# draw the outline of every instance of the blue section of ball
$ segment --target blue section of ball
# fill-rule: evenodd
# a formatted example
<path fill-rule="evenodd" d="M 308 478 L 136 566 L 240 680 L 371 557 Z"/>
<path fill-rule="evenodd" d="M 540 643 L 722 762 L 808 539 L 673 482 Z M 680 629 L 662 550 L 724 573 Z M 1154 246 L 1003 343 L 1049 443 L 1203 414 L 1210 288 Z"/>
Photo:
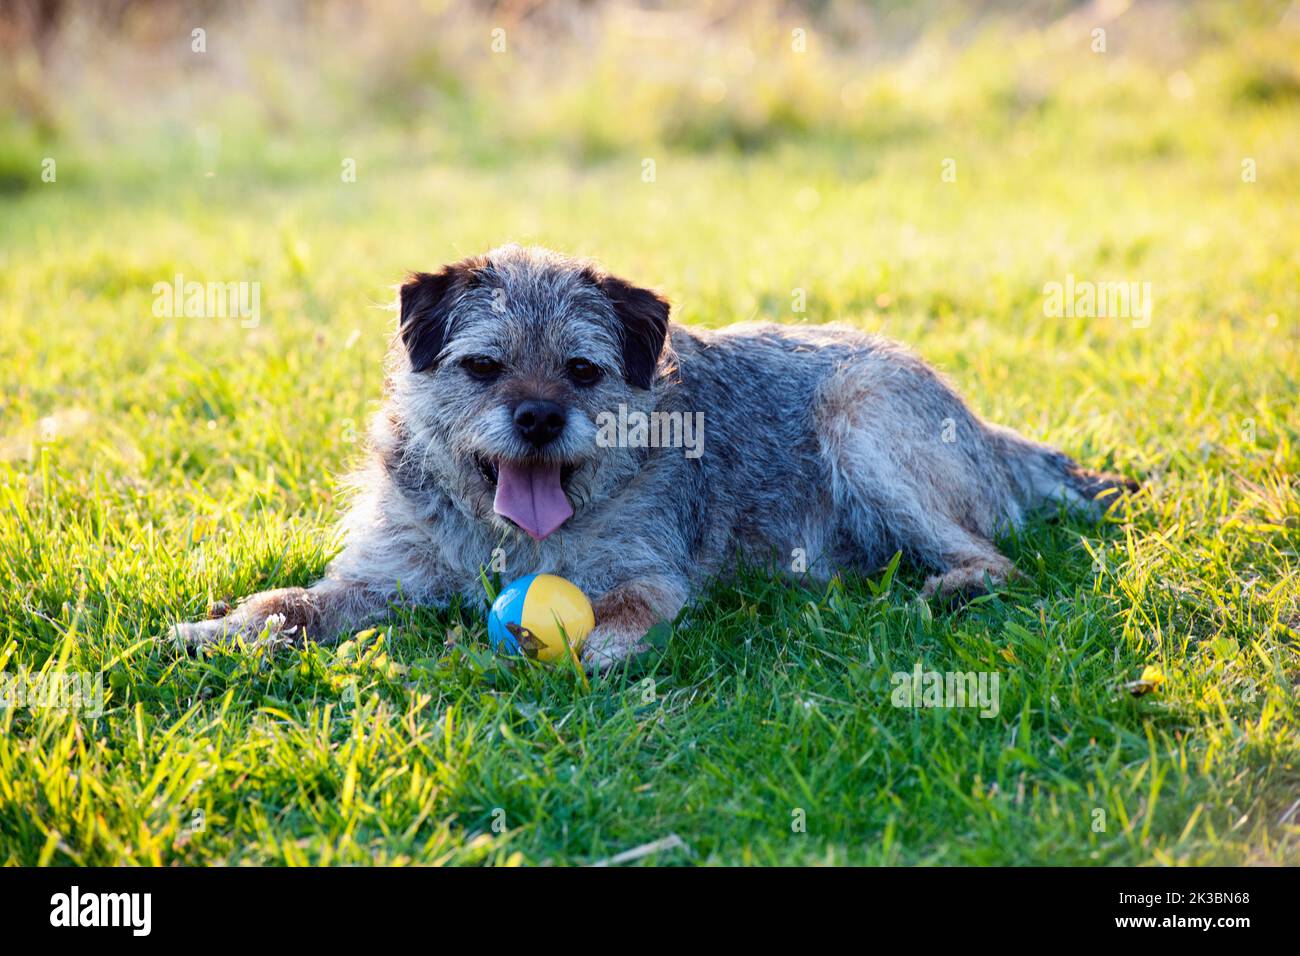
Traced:
<path fill-rule="evenodd" d="M 515 638 L 506 627 L 507 624 L 521 625 L 524 605 L 528 590 L 537 575 L 531 574 L 516 580 L 505 586 L 492 605 L 488 619 L 488 635 L 491 646 L 496 651 L 508 654 L 519 654 L 519 648 Z"/>

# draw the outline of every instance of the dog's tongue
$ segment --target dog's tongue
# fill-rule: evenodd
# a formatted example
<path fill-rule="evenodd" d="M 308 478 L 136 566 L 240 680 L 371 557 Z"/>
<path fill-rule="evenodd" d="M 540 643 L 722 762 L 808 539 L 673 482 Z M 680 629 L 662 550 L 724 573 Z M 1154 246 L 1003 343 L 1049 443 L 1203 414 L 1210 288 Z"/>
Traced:
<path fill-rule="evenodd" d="M 513 521 L 534 538 L 540 541 L 549 535 L 573 515 L 573 510 L 561 487 L 561 469 L 559 465 L 523 465 L 502 460 L 498 464 L 498 481 L 494 504 L 495 512 Z"/>

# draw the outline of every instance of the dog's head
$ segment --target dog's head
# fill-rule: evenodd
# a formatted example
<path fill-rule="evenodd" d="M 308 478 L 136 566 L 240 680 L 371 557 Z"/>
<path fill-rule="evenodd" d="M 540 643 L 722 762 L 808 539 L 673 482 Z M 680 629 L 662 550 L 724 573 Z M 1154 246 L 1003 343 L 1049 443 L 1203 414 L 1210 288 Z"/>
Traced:
<path fill-rule="evenodd" d="M 506 246 L 429 273 L 413 274 L 401 288 L 399 353 L 394 388 L 408 441 L 405 455 L 416 457 L 470 516 L 522 531 L 541 541 L 575 514 L 619 488 L 635 471 L 634 451 L 598 441 L 598 415 L 648 408 L 668 329 L 669 305 L 654 293 L 602 272 L 597 267 L 543 250 Z"/>

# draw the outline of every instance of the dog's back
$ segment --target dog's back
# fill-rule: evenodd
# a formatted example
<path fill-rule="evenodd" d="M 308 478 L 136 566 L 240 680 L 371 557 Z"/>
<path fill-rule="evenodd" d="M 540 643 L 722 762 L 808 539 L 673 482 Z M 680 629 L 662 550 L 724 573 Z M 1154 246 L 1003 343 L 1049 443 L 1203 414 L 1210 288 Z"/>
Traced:
<path fill-rule="evenodd" d="M 737 549 L 757 560 L 772 559 L 817 574 L 848 566 L 874 570 L 898 550 L 927 565 L 942 567 L 961 557 L 994 552 L 987 542 L 1037 509 L 1058 502 L 1095 511 L 1097 494 L 1136 487 L 1125 479 L 1087 472 L 1061 453 L 982 420 L 972 412 L 947 380 L 912 352 L 893 342 L 845 327 L 744 324 L 712 332 L 676 327 L 672 341 L 675 359 L 664 401 L 671 407 L 707 409 L 707 438 L 712 452 L 684 471 L 691 501 L 708 503 L 684 514 L 694 527 L 692 546 L 701 565 L 711 573 Z"/>

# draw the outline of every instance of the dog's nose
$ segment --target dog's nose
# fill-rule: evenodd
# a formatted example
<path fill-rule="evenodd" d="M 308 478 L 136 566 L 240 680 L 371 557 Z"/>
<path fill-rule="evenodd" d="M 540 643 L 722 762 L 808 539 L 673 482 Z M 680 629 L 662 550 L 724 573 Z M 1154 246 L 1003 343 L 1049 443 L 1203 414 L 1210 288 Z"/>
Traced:
<path fill-rule="evenodd" d="M 566 412 L 563 406 L 551 401 L 534 399 L 521 402 L 514 411 L 513 418 L 517 432 L 526 441 L 535 447 L 540 448 L 556 438 L 562 431 L 566 423 Z"/>

